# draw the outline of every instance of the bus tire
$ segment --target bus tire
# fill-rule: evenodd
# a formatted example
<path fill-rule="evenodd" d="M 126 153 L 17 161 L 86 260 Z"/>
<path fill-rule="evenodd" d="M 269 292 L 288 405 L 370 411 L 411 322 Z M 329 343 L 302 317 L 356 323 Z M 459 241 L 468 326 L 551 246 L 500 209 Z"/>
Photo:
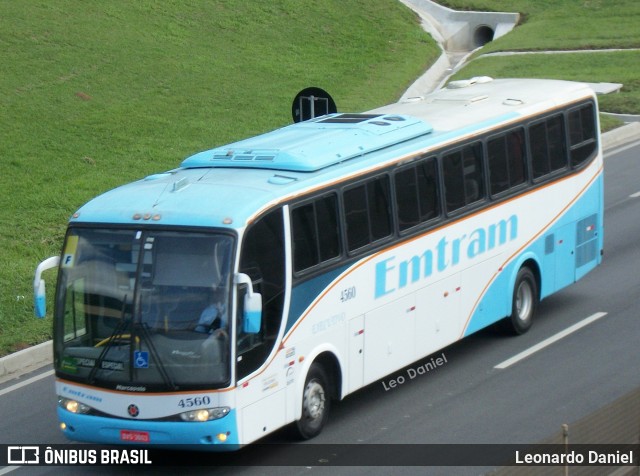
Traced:
<path fill-rule="evenodd" d="M 323 368 L 320 364 L 314 363 L 310 367 L 304 384 L 302 403 L 302 412 L 300 420 L 296 421 L 296 432 L 299 437 L 306 440 L 317 436 L 322 430 L 328 418 L 330 403 L 330 394 L 329 381 Z"/>
<path fill-rule="evenodd" d="M 536 277 L 529 268 L 525 266 L 520 269 L 517 275 L 513 291 L 512 306 L 512 311 L 510 316 L 503 321 L 503 328 L 509 333 L 515 335 L 521 335 L 528 331 L 532 325 L 533 319 L 539 300 L 538 287 Z"/>

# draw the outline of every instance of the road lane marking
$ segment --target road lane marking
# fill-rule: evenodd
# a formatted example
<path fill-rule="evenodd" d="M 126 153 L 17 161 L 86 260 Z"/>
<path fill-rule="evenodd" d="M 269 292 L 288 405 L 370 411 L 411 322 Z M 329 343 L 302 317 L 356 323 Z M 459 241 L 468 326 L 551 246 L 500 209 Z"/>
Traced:
<path fill-rule="evenodd" d="M 640 197 L 640 191 L 635 193 L 634 193 L 630 195 L 630 198 L 636 198 Z"/>
<path fill-rule="evenodd" d="M 607 312 L 598 312 L 587 318 L 552 336 L 516 355 L 493 367 L 497 369 L 504 369 L 518 362 L 565 337 L 607 315 Z"/>
<path fill-rule="evenodd" d="M 11 472 L 20 468 L 20 466 L 9 466 L 1 468 L 0 469 L 0 476 Z"/>
<path fill-rule="evenodd" d="M 1 390 L 0 391 L 0 397 L 11 392 L 18 389 L 40 380 L 50 376 L 54 374 L 53 370 L 48 371 L 28 379 Z"/>
<path fill-rule="evenodd" d="M 4 468 L 0 468 L 0 476 L 4 475 L 2 474 L 7 474 L 11 472 L 11 471 L 15 471 L 16 469 L 20 469 L 20 466 L 5 466 Z"/>

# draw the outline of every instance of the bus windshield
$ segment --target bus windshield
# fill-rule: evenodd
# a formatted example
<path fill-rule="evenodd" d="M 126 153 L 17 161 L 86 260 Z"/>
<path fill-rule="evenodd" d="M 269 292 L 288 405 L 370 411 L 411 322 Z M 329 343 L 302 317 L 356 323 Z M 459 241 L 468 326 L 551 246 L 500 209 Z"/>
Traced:
<path fill-rule="evenodd" d="M 219 388 L 228 384 L 230 376 L 230 272 L 234 238 L 227 234 L 139 230 L 72 228 L 67 234 L 61 262 L 56 308 L 56 325 L 54 331 L 55 366 L 58 376 L 107 388 L 136 391 L 160 391 L 184 389 Z"/>

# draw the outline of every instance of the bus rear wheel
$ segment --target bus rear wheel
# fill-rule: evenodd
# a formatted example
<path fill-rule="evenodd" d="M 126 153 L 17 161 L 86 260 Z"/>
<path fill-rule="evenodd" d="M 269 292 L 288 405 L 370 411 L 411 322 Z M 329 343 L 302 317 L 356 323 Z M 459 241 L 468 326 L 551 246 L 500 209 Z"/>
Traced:
<path fill-rule="evenodd" d="M 303 392 L 302 407 L 302 414 L 300 420 L 296 421 L 296 428 L 298 436 L 303 439 L 309 439 L 318 435 L 322 430 L 328 418 L 330 403 L 330 393 L 326 373 L 321 365 L 314 363 L 311 366 L 307 375 Z"/>
<path fill-rule="evenodd" d="M 512 312 L 510 316 L 503 321 L 503 328 L 511 334 L 518 335 L 523 334 L 529 330 L 532 325 L 534 315 L 539 301 L 538 287 L 535 275 L 528 267 L 524 267 L 519 270 L 513 291 L 512 306 Z"/>

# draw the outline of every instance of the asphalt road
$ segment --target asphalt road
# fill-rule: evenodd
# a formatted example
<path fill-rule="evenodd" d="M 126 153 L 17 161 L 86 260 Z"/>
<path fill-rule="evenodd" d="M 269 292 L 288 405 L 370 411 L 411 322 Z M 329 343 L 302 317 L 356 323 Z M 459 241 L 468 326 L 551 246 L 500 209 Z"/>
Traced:
<path fill-rule="evenodd" d="M 445 349 L 446 363 L 430 373 L 407 379 L 407 368 L 369 386 L 335 405 L 326 428 L 320 436 L 307 444 L 481 443 L 536 443 L 559 431 L 562 424 L 575 422 L 640 386 L 640 272 L 640 143 L 607 154 L 605 158 L 605 257 L 603 265 L 574 285 L 542 302 L 533 328 L 521 337 L 506 337 L 491 331 L 483 331 Z M 10 444 L 31 443 L 64 444 L 68 442 L 57 429 L 51 367 L 0 385 L 0 441 Z M 225 474 L 389 474 L 389 467 L 324 467 L 266 467 L 225 468 L 212 466 L 188 469 L 190 473 Z M 607 313 L 593 322 L 505 368 L 495 368 L 501 363 L 597 313 Z M 21 467 L 0 469 L 0 474 L 84 474 L 88 468 Z M 451 468 L 394 467 L 393 474 L 451 474 Z M 249 450 L 242 456 L 245 463 L 258 465 L 262 456 Z M 92 469 L 96 473 L 120 474 L 123 468 L 111 467 Z M 267 437 L 266 442 L 285 442 L 287 437 L 286 431 Z M 389 389 L 389 380 L 399 375 L 405 376 L 405 384 Z M 13 390 L 16 384 L 44 374 L 43 378 Z M 457 472 L 479 474 L 484 468 L 459 468 Z M 175 453 L 176 460 L 194 458 L 190 453 Z M 346 445 L 342 453 L 350 451 Z"/>

